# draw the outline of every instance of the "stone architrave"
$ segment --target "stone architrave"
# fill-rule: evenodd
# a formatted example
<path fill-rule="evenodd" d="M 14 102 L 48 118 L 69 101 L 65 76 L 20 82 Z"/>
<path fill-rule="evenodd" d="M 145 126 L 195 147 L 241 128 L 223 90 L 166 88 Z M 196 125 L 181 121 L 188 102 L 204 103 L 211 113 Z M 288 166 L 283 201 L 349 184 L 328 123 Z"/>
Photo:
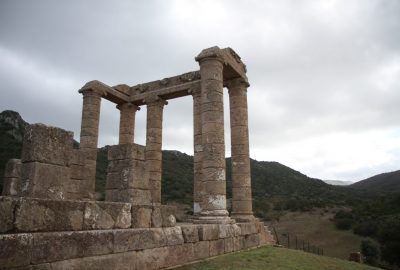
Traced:
<path fill-rule="evenodd" d="M 193 100 L 193 122 L 194 144 L 194 169 L 193 176 L 194 174 L 193 185 L 193 212 L 195 216 L 200 215 L 202 208 L 202 197 L 204 194 L 204 187 L 202 179 L 202 154 L 203 150 L 202 143 L 202 132 L 201 109 L 201 89 L 195 89 L 197 90 L 192 92 Z"/>
<path fill-rule="evenodd" d="M 80 140 L 80 148 L 85 156 L 85 168 L 87 172 L 88 177 L 86 185 L 88 193 L 94 194 L 95 190 L 96 165 L 97 155 L 98 134 L 99 130 L 99 122 L 100 114 L 101 98 L 104 94 L 102 91 L 95 88 L 87 87 L 83 86 L 85 87 L 78 91 L 83 95 L 83 103 Z"/>
<path fill-rule="evenodd" d="M 203 202 L 201 214 L 199 218 L 199 222 L 206 223 L 228 223 L 232 222 L 228 215 L 226 208 L 226 178 L 224 132 L 223 83 L 223 59 L 219 47 L 213 47 L 208 49 L 203 50 L 196 58 L 200 65 L 201 83 L 201 109 L 202 131 L 202 145 L 203 149 L 202 162 L 202 178 L 205 189 L 205 193 L 202 199 Z"/>
<path fill-rule="evenodd" d="M 134 141 L 135 116 L 136 112 L 137 111 L 141 108 L 131 103 L 125 103 L 123 104 L 117 105 L 117 109 L 121 110 L 120 111 L 120 116 L 119 137 L 119 144 L 126 144 L 133 143 Z"/>
<path fill-rule="evenodd" d="M 146 139 L 145 157 L 149 178 L 149 184 L 151 192 L 152 200 L 153 205 L 161 205 L 161 188 L 162 166 L 162 131 L 163 111 L 163 107 L 168 103 L 162 99 L 157 96 L 151 96 L 144 101 L 147 105 Z"/>
<path fill-rule="evenodd" d="M 231 217 L 240 222 L 250 221 L 254 220 L 252 209 L 251 178 L 250 167 L 249 144 L 248 121 L 247 88 L 249 86 L 248 82 L 241 78 L 237 78 L 227 82 L 227 86 L 229 90 L 230 110 L 231 138 L 232 185 L 232 208 Z"/>

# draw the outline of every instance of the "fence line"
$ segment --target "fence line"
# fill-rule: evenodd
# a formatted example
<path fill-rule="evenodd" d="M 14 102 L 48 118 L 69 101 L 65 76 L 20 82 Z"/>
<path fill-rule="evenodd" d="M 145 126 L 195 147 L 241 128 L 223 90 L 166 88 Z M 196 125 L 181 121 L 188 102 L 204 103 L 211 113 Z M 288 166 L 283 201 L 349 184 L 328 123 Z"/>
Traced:
<path fill-rule="evenodd" d="M 324 252 L 323 248 L 319 247 L 315 245 L 310 245 L 310 242 L 302 239 L 300 239 L 295 235 L 288 233 L 281 233 L 279 238 L 279 236 L 274 227 L 273 227 L 276 243 L 279 245 L 281 245 L 290 249 L 301 250 L 311 253 L 323 256 Z"/>

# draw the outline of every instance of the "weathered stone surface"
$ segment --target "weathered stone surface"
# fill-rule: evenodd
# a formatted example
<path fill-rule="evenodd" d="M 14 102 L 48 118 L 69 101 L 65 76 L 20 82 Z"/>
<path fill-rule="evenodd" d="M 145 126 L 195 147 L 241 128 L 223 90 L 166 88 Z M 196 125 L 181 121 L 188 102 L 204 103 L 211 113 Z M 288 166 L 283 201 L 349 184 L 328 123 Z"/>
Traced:
<path fill-rule="evenodd" d="M 183 264 L 189 262 L 193 260 L 194 256 L 193 244 L 192 243 L 189 243 L 180 245 L 173 246 L 169 246 L 168 249 L 168 255 L 165 261 L 165 267 L 170 267 L 176 265 Z"/>
<path fill-rule="evenodd" d="M 251 235 L 246 235 L 244 239 L 244 248 L 249 248 L 259 246 L 259 234 L 249 234 Z"/>
<path fill-rule="evenodd" d="M 13 225 L 14 219 L 14 211 L 16 204 L 16 200 L 9 197 L 1 197 L 0 195 L 0 233 L 4 233 L 9 231 L 13 229 L 14 227 L 14 223 Z"/>
<path fill-rule="evenodd" d="M 257 233 L 257 229 L 255 223 L 237 223 L 237 224 L 241 229 L 241 234 L 244 235 L 254 234 Z"/>
<path fill-rule="evenodd" d="M 162 227 L 162 218 L 161 211 L 160 207 L 153 207 L 152 215 L 151 220 L 151 227 L 153 227 L 157 228 Z"/>
<path fill-rule="evenodd" d="M 70 179 L 70 172 L 69 167 L 57 165 L 41 163 L 39 162 L 26 162 L 28 163 L 23 163 L 21 168 L 22 172 L 21 179 L 21 194 L 24 196 L 40 198 L 57 199 L 61 200 L 65 199 L 66 193 L 66 185 Z"/>
<path fill-rule="evenodd" d="M 199 241 L 199 236 L 198 227 L 199 226 L 190 224 L 188 225 L 181 225 L 181 228 L 185 244 L 186 243 L 194 243 Z"/>
<path fill-rule="evenodd" d="M 211 240 L 215 240 L 219 238 L 219 228 L 217 224 L 201 224 L 203 225 L 199 225 L 199 237 L 200 241 Z"/>
<path fill-rule="evenodd" d="M 162 220 L 162 227 L 174 227 L 176 224 L 176 220 L 175 216 L 176 211 L 176 207 L 174 206 L 165 205 L 161 205 L 160 208 Z"/>
<path fill-rule="evenodd" d="M 219 229 L 219 238 L 225 238 L 234 236 L 234 230 L 232 225 L 230 224 L 220 224 L 218 225 Z"/>
<path fill-rule="evenodd" d="M 158 247 L 162 247 L 167 245 L 167 240 L 166 236 L 164 232 L 161 228 L 153 228 L 149 229 L 131 229 L 117 230 L 113 231 L 114 237 L 114 252 L 123 252 L 128 251 L 149 249 Z"/>
<path fill-rule="evenodd" d="M 234 251 L 238 251 L 242 249 L 243 249 L 244 245 L 244 236 L 235 236 L 233 239 L 233 247 Z"/>
<path fill-rule="evenodd" d="M 209 241 L 209 244 L 210 256 L 215 256 L 224 254 L 225 250 L 224 243 L 224 239 L 217 239 L 219 240 L 215 240 Z"/>
<path fill-rule="evenodd" d="M 32 234 L 6 234 L 4 235 L 0 235 L 0 268 L 8 268 L 21 266 L 28 265 L 31 259 L 32 243 Z"/>
<path fill-rule="evenodd" d="M 15 226 L 16 230 L 23 232 L 48 231 L 57 231 L 80 230 L 82 229 L 84 206 L 84 202 L 74 201 L 65 201 L 51 200 L 27 198 L 20 198 L 16 207 L 15 216 Z"/>
<path fill-rule="evenodd" d="M 129 228 L 131 225 L 131 205 L 126 203 L 99 202 L 88 202 L 85 207 L 84 218 L 84 229 L 101 229 L 124 228 Z"/>
<path fill-rule="evenodd" d="M 35 264 L 58 261 L 75 258 L 99 255 L 108 254 L 113 252 L 113 231 L 80 231 L 78 232 L 62 232 L 40 233 L 33 234 L 32 263 Z"/>
<path fill-rule="evenodd" d="M 108 160 L 123 160 L 127 159 L 144 160 L 144 154 L 145 146 L 140 145 L 132 143 L 133 144 L 128 144 L 114 145 L 109 147 L 108 154 Z"/>
<path fill-rule="evenodd" d="M 180 227 L 178 226 L 174 227 L 162 228 L 166 237 L 168 246 L 179 245 L 184 243 L 184 239 L 182 235 L 182 231 Z"/>
<path fill-rule="evenodd" d="M 29 162 L 38 162 L 63 166 L 68 166 L 73 146 L 73 133 L 59 128 L 51 127 L 40 124 L 34 124 L 27 127 L 23 141 L 22 157 L 21 158 L 22 163 Z"/>
<path fill-rule="evenodd" d="M 2 195 L 7 196 L 17 196 L 20 192 L 21 164 L 21 160 L 19 159 L 10 159 L 7 163 L 5 169 L 4 175 L 3 186 Z"/>
<path fill-rule="evenodd" d="M 198 241 L 200 242 L 193 243 L 194 256 L 194 260 L 197 260 L 206 258 L 210 256 L 209 243 L 209 241 Z"/>
<path fill-rule="evenodd" d="M 225 253 L 229 253 L 234 251 L 234 239 L 233 237 L 229 237 L 224 239 L 224 243 Z"/>
<path fill-rule="evenodd" d="M 163 268 L 166 264 L 167 257 L 169 256 L 169 247 L 160 247 L 162 248 L 157 248 L 145 250 L 137 252 L 137 258 L 136 269 L 145 270 L 151 270 Z"/>
<path fill-rule="evenodd" d="M 134 228 L 147 228 L 151 227 L 152 213 L 152 207 L 150 206 L 137 206 L 133 205 L 131 210 L 132 216 L 132 223 L 131 227 Z"/>
<path fill-rule="evenodd" d="M 51 268 L 47 268 L 45 269 L 58 270 L 66 270 L 64 269 L 73 270 L 83 270 L 81 269 L 90 270 L 134 270 L 137 258 L 136 257 L 136 252 L 126 252 L 128 253 L 114 254 L 104 255 L 92 257 L 74 259 L 51 263 Z"/>

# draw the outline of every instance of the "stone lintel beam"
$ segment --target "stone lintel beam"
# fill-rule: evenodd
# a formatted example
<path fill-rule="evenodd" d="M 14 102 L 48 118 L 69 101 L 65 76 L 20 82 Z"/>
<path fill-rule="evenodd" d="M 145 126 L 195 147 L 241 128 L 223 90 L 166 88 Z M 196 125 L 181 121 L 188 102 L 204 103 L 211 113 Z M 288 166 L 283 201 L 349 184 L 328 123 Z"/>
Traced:
<path fill-rule="evenodd" d="M 86 91 L 92 91 L 98 93 L 101 97 L 110 101 L 117 104 L 121 104 L 124 103 L 129 102 L 129 97 L 125 92 L 120 90 L 120 88 L 116 87 L 115 89 L 97 80 L 93 80 L 85 84 L 79 91 L 79 93 L 82 93 Z"/>
<path fill-rule="evenodd" d="M 230 80 L 238 77 L 244 79 L 248 84 L 248 80 L 246 74 L 247 71 L 246 66 L 241 60 L 240 56 L 232 49 L 228 47 L 228 48 L 223 49 L 222 48 L 221 53 L 223 56 L 225 66 L 224 69 L 224 81 Z"/>
<path fill-rule="evenodd" d="M 139 106 L 141 105 L 145 105 L 147 100 L 152 96 L 157 96 L 165 100 L 186 96 L 191 94 L 191 92 L 195 90 L 200 88 L 200 79 L 195 79 L 194 81 L 190 81 L 182 83 L 168 87 L 160 88 L 155 90 L 149 91 L 143 91 L 142 93 L 139 91 L 135 91 L 130 98 L 130 102 Z"/>

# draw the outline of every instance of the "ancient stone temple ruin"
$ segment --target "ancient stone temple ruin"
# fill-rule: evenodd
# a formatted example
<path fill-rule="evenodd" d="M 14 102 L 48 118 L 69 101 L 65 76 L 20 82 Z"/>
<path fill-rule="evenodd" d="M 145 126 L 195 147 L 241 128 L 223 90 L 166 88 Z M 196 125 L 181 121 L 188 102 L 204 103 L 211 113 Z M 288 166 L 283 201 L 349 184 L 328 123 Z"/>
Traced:
<path fill-rule="evenodd" d="M 249 85 L 245 66 L 238 55 L 230 48 L 223 49 L 214 47 L 203 50 L 195 59 L 200 64 L 200 70 L 135 86 L 119 85 L 112 87 L 98 81 L 87 82 L 79 91 L 83 96 L 83 106 L 79 149 L 73 148 L 73 132 L 39 124 L 29 125 L 25 134 L 21 159 L 9 160 L 6 169 L 3 195 L 0 200 L 0 269 L 157 269 L 179 265 L 209 257 L 259 246 L 271 244 L 273 240 L 267 228 L 253 216 L 252 207 L 247 102 L 247 89 Z M 162 146 L 163 109 L 168 100 L 189 95 L 193 96 L 194 159 L 193 216 L 190 223 L 177 223 L 173 207 L 161 204 Z M 101 98 L 114 102 L 120 112 L 119 145 L 109 146 L 105 201 L 96 201 L 94 196 Z M 230 106 L 232 169 L 232 211 L 228 214 L 226 202 L 226 185 L 223 96 L 224 86 L 228 89 Z M 141 106 L 147 106 L 146 146 L 134 144 L 135 115 Z"/>

